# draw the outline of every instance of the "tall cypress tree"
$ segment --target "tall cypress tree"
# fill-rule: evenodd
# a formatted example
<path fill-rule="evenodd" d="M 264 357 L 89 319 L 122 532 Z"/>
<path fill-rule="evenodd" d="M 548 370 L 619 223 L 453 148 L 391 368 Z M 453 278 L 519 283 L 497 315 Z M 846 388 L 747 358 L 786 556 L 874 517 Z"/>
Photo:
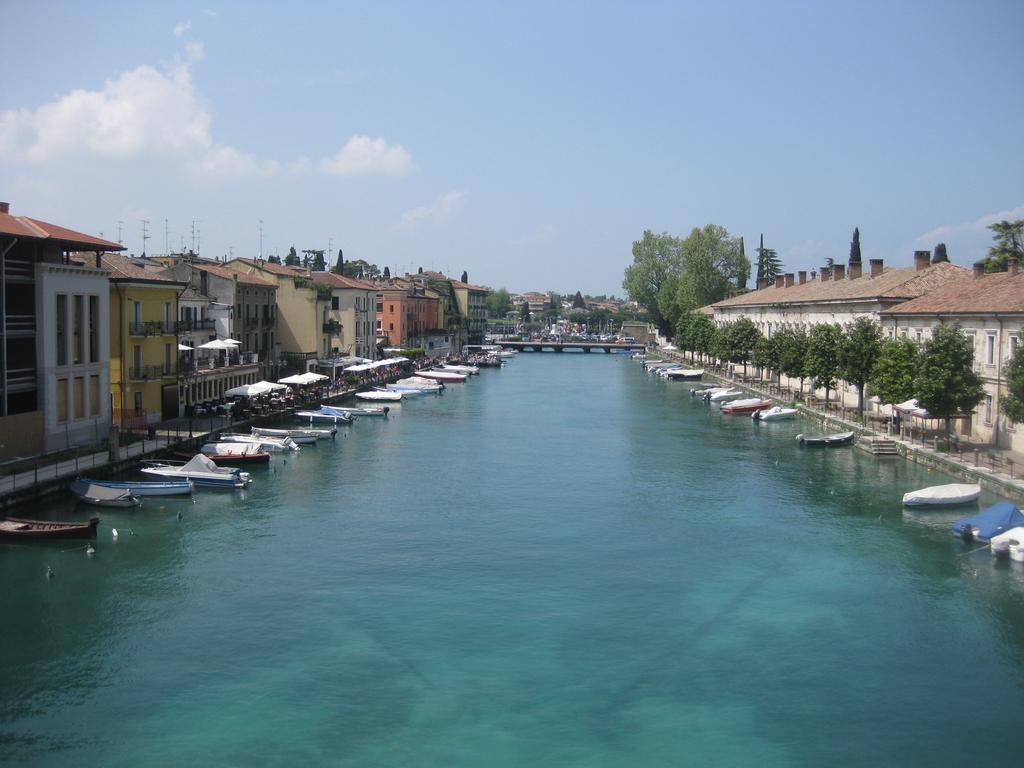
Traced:
<path fill-rule="evenodd" d="M 468 275 L 467 271 L 463 271 L 462 275 L 461 276 L 461 282 L 466 283 L 468 283 Z"/>
<path fill-rule="evenodd" d="M 860 243 L 859 228 L 855 227 L 853 234 L 850 250 L 849 261 L 849 265 L 861 264 L 861 252 Z"/>
<path fill-rule="evenodd" d="M 931 263 L 935 264 L 949 261 L 946 244 L 944 243 L 938 243 L 934 249 Z"/>
<path fill-rule="evenodd" d="M 333 273 L 340 275 L 344 275 L 344 261 L 342 249 L 339 248 L 337 260 L 332 270 Z"/>
<path fill-rule="evenodd" d="M 768 285 L 772 285 L 778 276 L 782 271 L 782 265 L 774 249 L 765 248 L 763 244 L 763 232 L 760 237 L 760 244 L 757 250 L 758 254 L 757 273 L 758 287 L 762 279 L 766 280 Z"/>

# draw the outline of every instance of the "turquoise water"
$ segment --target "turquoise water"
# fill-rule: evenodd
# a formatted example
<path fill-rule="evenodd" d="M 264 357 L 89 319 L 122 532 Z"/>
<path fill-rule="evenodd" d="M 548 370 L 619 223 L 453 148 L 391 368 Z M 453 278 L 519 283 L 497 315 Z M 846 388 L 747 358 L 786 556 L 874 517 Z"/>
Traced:
<path fill-rule="evenodd" d="M 948 480 L 899 460 L 877 460 L 854 449 L 801 449 L 792 436 L 810 427 L 798 422 L 754 425 L 748 417 L 727 417 L 689 398 L 687 385 L 656 379 L 622 356 L 522 354 L 502 371 L 487 370 L 463 386 L 406 403 L 388 420 L 362 419 L 338 437 L 260 472 L 244 495 L 202 490 L 193 502 L 149 499 L 139 512 L 105 510 L 94 557 L 75 545 L 0 546 L 0 763 L 26 765 L 653 766 L 971 765 L 1011 761 L 1024 717 L 1024 567 L 967 551 L 946 529 L 963 511 L 903 514 L 898 500 L 904 491 Z M 90 510 L 61 505 L 50 514 L 79 518 Z"/>

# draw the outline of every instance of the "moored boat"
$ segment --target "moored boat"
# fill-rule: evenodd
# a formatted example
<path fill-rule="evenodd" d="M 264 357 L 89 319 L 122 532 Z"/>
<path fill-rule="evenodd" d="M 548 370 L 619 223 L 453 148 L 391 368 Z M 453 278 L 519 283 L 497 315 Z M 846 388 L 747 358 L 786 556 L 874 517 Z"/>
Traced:
<path fill-rule="evenodd" d="M 243 488 L 251 482 L 251 476 L 247 473 L 231 467 L 219 467 L 208 457 L 200 452 L 187 462 L 151 461 L 143 462 L 142 472 L 151 475 L 173 478 L 185 478 L 193 481 L 197 486 L 231 488 Z"/>
<path fill-rule="evenodd" d="M 137 506 L 141 504 L 141 500 L 128 489 L 120 488 L 111 488 L 80 479 L 76 479 L 68 488 L 81 500 L 86 503 L 99 506 L 124 508 Z"/>
<path fill-rule="evenodd" d="M 988 542 L 994 537 L 1017 527 L 1024 526 L 1024 516 L 1016 506 L 1010 502 L 1004 501 L 995 504 L 983 511 L 973 516 L 956 522 L 951 528 L 952 533 L 968 542 L 975 541 Z"/>
<path fill-rule="evenodd" d="M 276 429 L 260 427 L 253 427 L 251 431 L 254 436 L 263 437 L 289 438 L 297 444 L 310 444 L 322 439 L 335 439 L 337 432 L 337 428 L 325 429 Z"/>
<path fill-rule="evenodd" d="M 456 373 L 470 375 L 479 375 L 479 367 L 472 365 L 445 364 L 441 366 L 441 370 Z"/>
<path fill-rule="evenodd" d="M 430 379 L 444 383 L 462 383 L 466 381 L 467 375 L 448 371 L 432 369 L 432 370 L 417 371 L 417 376 Z"/>
<path fill-rule="evenodd" d="M 796 418 L 799 410 L 792 408 L 786 408 L 779 406 L 773 406 L 762 410 L 758 410 L 751 413 L 752 419 L 758 421 L 776 421 Z"/>
<path fill-rule="evenodd" d="M 1018 557 L 1013 555 L 1020 553 L 1024 544 L 1024 527 L 1015 527 L 994 536 L 989 540 L 991 552 L 994 557 L 1005 557 L 1009 556 L 1016 560 L 1024 560 L 1024 557 Z"/>
<path fill-rule="evenodd" d="M 271 453 L 261 450 L 259 445 L 244 443 L 232 443 L 227 442 L 203 444 L 200 451 L 219 467 L 232 467 L 270 463 Z M 178 454 L 185 458 L 191 458 L 193 454 Z"/>
<path fill-rule="evenodd" d="M 427 378 L 414 376 L 397 380 L 394 384 L 397 386 L 409 386 L 431 392 L 436 392 L 443 391 L 445 387 L 444 383 Z"/>
<path fill-rule="evenodd" d="M 379 390 L 369 390 L 371 391 L 356 392 L 355 397 L 362 400 L 373 401 L 386 401 L 397 402 L 402 400 L 403 393 L 399 391 Z"/>
<path fill-rule="evenodd" d="M 981 487 L 977 484 L 960 484 L 955 483 L 928 487 L 907 493 L 903 497 L 902 502 L 904 506 L 947 506 L 965 504 L 977 501 L 981 492 Z"/>
<path fill-rule="evenodd" d="M 321 410 L 319 411 L 299 411 L 294 414 L 296 418 L 307 419 L 311 424 L 315 421 L 322 421 L 329 422 L 333 424 L 351 424 L 354 420 L 350 412 L 332 411 L 328 412 Z"/>
<path fill-rule="evenodd" d="M 21 539 L 93 538 L 96 536 L 96 531 L 100 518 L 95 516 L 86 522 L 64 522 L 1 517 L 0 522 L 0 538 Z"/>
<path fill-rule="evenodd" d="M 750 413 L 770 407 L 772 403 L 770 400 L 766 400 L 759 398 L 751 398 L 747 399 L 741 399 L 726 403 L 721 409 L 724 414 L 741 414 Z"/>
<path fill-rule="evenodd" d="M 719 403 L 742 399 L 744 394 L 742 390 L 732 388 L 717 391 L 704 396 L 707 402 L 715 403 Z"/>
<path fill-rule="evenodd" d="M 410 385 L 399 385 L 390 383 L 384 386 L 383 388 L 374 388 L 379 391 L 398 392 L 404 397 L 411 397 L 426 394 L 426 390 L 421 388 Z"/>
<path fill-rule="evenodd" d="M 839 446 L 852 444 L 856 433 L 852 431 L 843 432 L 819 435 L 811 435 L 797 434 L 796 439 L 800 441 L 802 445 L 811 446 Z"/>
<path fill-rule="evenodd" d="M 121 481 L 99 480 L 80 478 L 79 482 L 95 486 L 125 491 L 138 497 L 181 495 L 190 495 L 193 491 L 193 484 L 188 480 L 146 481 Z"/>
<path fill-rule="evenodd" d="M 705 369 L 697 369 L 677 368 L 666 370 L 664 375 L 668 378 L 676 380 L 699 380 L 704 376 Z"/>
<path fill-rule="evenodd" d="M 261 450 L 273 452 L 290 452 L 299 450 L 299 445 L 289 437 L 258 436 L 253 434 L 227 433 L 220 436 L 220 442 L 253 444 L 259 446 Z"/>

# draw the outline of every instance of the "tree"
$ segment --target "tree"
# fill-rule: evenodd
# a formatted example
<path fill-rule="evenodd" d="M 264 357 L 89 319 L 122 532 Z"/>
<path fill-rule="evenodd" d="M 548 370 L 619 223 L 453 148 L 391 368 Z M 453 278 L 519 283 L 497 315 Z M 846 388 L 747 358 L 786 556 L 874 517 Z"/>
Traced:
<path fill-rule="evenodd" d="M 746 289 L 746 281 L 749 275 L 737 275 L 737 288 L 741 290 Z M 739 238 L 739 251 L 741 258 L 746 259 L 745 253 L 744 240 L 741 235 Z"/>
<path fill-rule="evenodd" d="M 725 326 L 727 330 L 721 341 L 722 357 L 732 363 L 741 363 L 743 367 L 743 375 L 746 376 L 746 366 L 751 359 L 762 335 L 754 323 L 750 318 L 744 316 Z"/>
<path fill-rule="evenodd" d="M 869 381 L 870 390 L 884 403 L 894 404 L 904 402 L 915 396 L 914 377 L 920 361 L 920 345 L 906 336 L 883 340 L 879 354 Z"/>
<path fill-rule="evenodd" d="M 761 234 L 759 247 L 756 250 L 758 254 L 757 269 L 757 285 L 760 286 L 762 280 L 767 280 L 767 285 L 772 285 L 775 281 L 782 271 L 782 265 L 774 249 L 765 248 L 763 244 L 763 234 Z"/>
<path fill-rule="evenodd" d="M 344 259 L 342 249 L 339 249 L 338 252 L 337 260 L 332 270 L 333 273 L 340 275 L 344 275 Z"/>
<path fill-rule="evenodd" d="M 391 276 L 389 267 L 385 266 L 383 270 L 383 278 L 389 280 L 390 280 Z"/>
<path fill-rule="evenodd" d="M 951 418 L 959 414 L 972 412 L 985 396 L 981 378 L 973 369 L 974 350 L 959 324 L 943 324 L 935 328 L 930 339 L 923 345 L 920 362 L 914 378 L 914 389 L 920 406 L 927 410 L 932 417 L 944 419 L 947 434 L 951 433 Z"/>
<path fill-rule="evenodd" d="M 294 246 L 291 246 L 288 253 L 285 258 L 284 264 L 288 266 L 299 266 L 300 262 Z"/>
<path fill-rule="evenodd" d="M 949 260 L 947 253 L 947 248 L 945 243 L 938 243 L 934 249 L 931 263 L 935 264 L 943 262 L 948 262 Z"/>
<path fill-rule="evenodd" d="M 1007 267 L 1007 261 L 1011 258 L 1024 262 L 1024 219 L 1011 221 L 1004 220 L 987 226 L 993 233 L 994 244 L 989 248 L 988 257 L 983 261 L 986 272 L 994 272 L 1005 271 Z"/>
<path fill-rule="evenodd" d="M 1001 401 L 1001 407 L 1005 415 L 1013 422 L 1024 422 L 1024 355 L 1019 351 L 1022 347 L 1018 346 L 1007 366 L 1005 373 L 1008 391 Z"/>
<path fill-rule="evenodd" d="M 670 274 L 678 270 L 680 240 L 666 233 L 656 235 L 649 230 L 645 230 L 640 240 L 632 242 L 633 263 L 626 268 L 622 285 L 632 300 L 647 308 L 652 320 L 662 332 L 667 332 L 672 325 L 659 308 L 659 298 Z"/>
<path fill-rule="evenodd" d="M 800 392 L 802 396 L 804 380 L 807 374 L 807 353 L 809 345 L 809 338 L 804 328 L 800 326 L 795 328 L 785 327 L 774 335 L 780 345 L 779 362 L 781 372 L 791 379 L 797 377 L 800 381 Z"/>
<path fill-rule="evenodd" d="M 830 390 L 834 389 L 840 372 L 839 352 L 843 339 L 843 329 L 838 324 L 820 323 L 813 326 L 809 335 L 806 363 L 807 374 L 815 380 L 815 388 L 824 388 L 826 408 L 829 401 Z"/>
<path fill-rule="evenodd" d="M 461 276 L 461 282 L 466 283 L 468 283 L 468 272 L 464 270 Z"/>
<path fill-rule="evenodd" d="M 866 383 L 870 380 L 880 352 L 882 342 L 881 327 L 870 317 L 864 316 L 857 319 L 846 326 L 839 350 L 839 374 L 842 379 L 856 387 L 858 394 L 858 413 L 863 415 L 864 405 L 864 390 Z"/>
<path fill-rule="evenodd" d="M 267 263 L 279 265 L 281 264 L 281 260 L 279 256 L 275 254 L 271 254 L 267 259 Z"/>
<path fill-rule="evenodd" d="M 531 315 L 530 312 L 529 303 L 524 300 L 520 306 L 520 314 L 521 320 L 524 324 L 530 322 Z"/>
<path fill-rule="evenodd" d="M 421 265 L 419 268 L 418 266 L 418 274 L 422 274 L 423 273 L 423 269 Z"/>
<path fill-rule="evenodd" d="M 325 271 L 326 267 L 325 256 L 325 250 L 318 250 L 311 249 L 302 251 L 305 256 L 304 265 L 308 265 L 314 271 Z"/>
<path fill-rule="evenodd" d="M 753 364 L 764 371 L 773 372 L 779 372 L 781 363 L 782 344 L 778 334 L 770 336 L 761 336 L 755 347 L 752 360 Z"/>
<path fill-rule="evenodd" d="M 350 278 L 359 279 L 375 279 L 381 276 L 382 273 L 376 264 L 371 264 L 361 259 L 347 261 L 343 267 L 343 275 Z"/>
<path fill-rule="evenodd" d="M 493 318 L 504 318 L 510 309 L 510 301 L 508 292 L 505 288 L 501 288 L 488 294 L 485 300 L 489 316 Z"/>
<path fill-rule="evenodd" d="M 860 241 L 859 228 L 855 227 L 853 234 L 850 248 L 849 265 L 862 264 Z"/>
<path fill-rule="evenodd" d="M 573 299 L 572 306 L 574 308 L 586 308 L 586 304 L 582 295 L 580 291 L 577 291 Z"/>
<path fill-rule="evenodd" d="M 701 228 L 694 228 L 688 237 L 680 243 L 680 265 L 674 293 L 674 310 L 678 315 L 687 310 L 702 307 L 724 299 L 733 287 L 749 278 L 751 264 L 740 251 L 739 239 L 731 236 L 725 228 L 718 225 L 709 224 Z"/>

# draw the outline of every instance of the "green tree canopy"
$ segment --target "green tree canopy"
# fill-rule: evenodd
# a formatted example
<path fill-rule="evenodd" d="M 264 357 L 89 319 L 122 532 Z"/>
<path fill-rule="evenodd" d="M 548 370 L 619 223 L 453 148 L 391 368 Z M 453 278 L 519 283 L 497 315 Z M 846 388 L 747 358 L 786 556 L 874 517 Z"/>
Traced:
<path fill-rule="evenodd" d="M 959 325 L 943 323 L 934 329 L 931 337 L 923 344 L 921 358 L 914 377 L 914 390 L 920 406 L 926 409 L 932 417 L 944 419 L 948 435 L 952 416 L 972 412 L 985 396 L 980 376 L 973 369 L 974 349 Z"/>
<path fill-rule="evenodd" d="M 842 327 L 834 323 L 820 323 L 813 326 L 809 335 L 806 363 L 807 374 L 815 380 L 816 387 L 825 389 L 825 403 L 829 402 L 830 390 L 834 389 L 840 373 L 839 354 L 844 335 Z"/>
<path fill-rule="evenodd" d="M 336 274 L 343 275 L 344 273 L 344 259 L 342 249 L 339 249 L 337 259 L 331 271 Z"/>
<path fill-rule="evenodd" d="M 271 254 L 267 259 L 268 263 L 280 265 L 281 264 L 281 260 L 279 256 L 275 254 Z"/>
<path fill-rule="evenodd" d="M 1006 270 L 1008 259 L 1015 258 L 1019 262 L 1024 261 L 1024 219 L 1011 221 L 1004 220 L 987 226 L 993 233 L 994 243 L 989 249 L 987 258 L 983 260 L 987 272 L 997 272 Z"/>
<path fill-rule="evenodd" d="M 530 314 L 529 303 L 524 300 L 520 306 L 520 318 L 523 323 L 529 323 L 531 315 Z"/>
<path fill-rule="evenodd" d="M 633 263 L 625 269 L 623 286 L 631 298 L 647 308 L 653 322 L 664 332 L 670 325 L 659 309 L 659 296 L 668 279 L 669 275 L 678 269 L 680 240 L 666 233 L 655 234 L 649 230 L 645 230 L 640 240 L 634 242 L 632 246 Z"/>
<path fill-rule="evenodd" d="M 391 275 L 390 270 L 388 266 L 383 267 L 383 271 L 382 275 L 384 279 L 388 279 L 388 281 L 391 277 Z"/>
<path fill-rule="evenodd" d="M 753 364 L 765 370 L 772 372 L 779 372 L 781 368 L 782 342 L 777 333 L 770 336 L 762 335 L 757 341 L 752 359 Z"/>
<path fill-rule="evenodd" d="M 747 363 L 751 360 L 762 335 L 758 328 L 750 318 L 743 316 L 725 326 L 726 331 L 721 342 L 722 357 L 730 362 L 743 364 L 745 376 Z"/>
<path fill-rule="evenodd" d="M 468 283 L 468 272 L 464 270 L 461 276 L 461 282 L 466 283 Z"/>
<path fill-rule="evenodd" d="M 809 345 L 809 338 L 805 329 L 801 326 L 798 327 L 785 327 L 776 332 L 775 337 L 779 345 L 779 364 L 781 372 L 790 378 L 799 378 L 801 383 L 801 393 L 803 388 L 803 381 L 807 374 L 807 353 Z"/>
<path fill-rule="evenodd" d="M 300 266 L 300 261 L 294 246 L 291 246 L 284 260 L 284 264 L 290 266 Z"/>
<path fill-rule="evenodd" d="M 782 264 L 774 249 L 764 247 L 763 234 L 760 235 L 760 244 L 756 251 L 758 254 L 756 278 L 758 286 L 761 284 L 761 280 L 766 280 L 768 285 L 774 284 L 775 280 L 782 272 Z"/>
<path fill-rule="evenodd" d="M 572 307 L 579 309 L 586 309 L 586 303 L 580 291 L 577 291 L 573 298 Z"/>
<path fill-rule="evenodd" d="M 920 360 L 920 344 L 906 336 L 883 340 L 869 383 L 871 391 L 884 403 L 894 404 L 904 402 L 915 396 L 914 379 Z"/>
<path fill-rule="evenodd" d="M 864 389 L 872 374 L 881 350 L 882 338 L 880 326 L 870 317 L 865 316 L 847 324 L 839 350 L 839 374 L 842 379 L 854 385 L 858 392 L 858 413 L 864 413 Z"/>
<path fill-rule="evenodd" d="M 944 243 L 939 243 L 934 247 L 931 263 L 935 264 L 949 261 L 946 244 Z"/>
<path fill-rule="evenodd" d="M 849 265 L 862 264 L 859 228 L 855 227 L 852 238 L 850 250 L 849 261 Z"/>
<path fill-rule="evenodd" d="M 1005 415 L 1013 422 L 1024 422 L 1024 356 L 1021 352 L 1021 347 L 1019 344 L 1005 370 L 1005 375 L 1007 383 L 1007 394 L 1003 396 L 1001 406 Z"/>
<path fill-rule="evenodd" d="M 494 318 L 504 318 L 509 311 L 511 307 L 508 291 L 504 288 L 500 288 L 490 293 L 489 293 L 485 300 L 487 308 L 488 316 Z"/>
<path fill-rule="evenodd" d="M 361 259 L 356 259 L 344 263 L 342 274 L 347 277 L 355 279 L 375 279 L 381 277 L 381 272 L 377 265 L 369 263 Z"/>
<path fill-rule="evenodd" d="M 325 256 L 325 250 L 317 250 L 311 249 L 302 251 L 306 258 L 305 258 L 304 262 L 309 265 L 313 271 L 325 271 L 326 267 Z"/>

